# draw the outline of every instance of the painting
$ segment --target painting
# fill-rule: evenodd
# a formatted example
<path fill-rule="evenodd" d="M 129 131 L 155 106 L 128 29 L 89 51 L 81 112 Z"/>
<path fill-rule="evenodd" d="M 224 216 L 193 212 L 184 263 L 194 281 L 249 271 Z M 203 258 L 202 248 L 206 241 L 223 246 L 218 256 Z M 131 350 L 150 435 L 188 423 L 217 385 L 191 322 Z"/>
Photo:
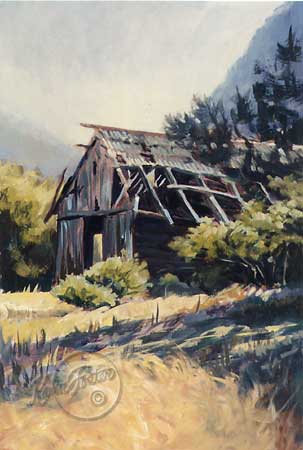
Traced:
<path fill-rule="evenodd" d="M 0 112 L 0 448 L 8 450 L 90 450 L 303 450 L 303 13 L 303 2 L 209 2 L 199 1 L 75 2 L 71 1 L 19 2 L 0 2 L 1 103 Z"/>

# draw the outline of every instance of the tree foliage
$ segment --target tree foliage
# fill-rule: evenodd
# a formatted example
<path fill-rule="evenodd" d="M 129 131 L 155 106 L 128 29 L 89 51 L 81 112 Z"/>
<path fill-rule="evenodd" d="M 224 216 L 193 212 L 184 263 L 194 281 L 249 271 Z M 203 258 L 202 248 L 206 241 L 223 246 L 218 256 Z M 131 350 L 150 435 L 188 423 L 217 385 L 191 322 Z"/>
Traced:
<path fill-rule="evenodd" d="M 301 45 L 291 26 L 286 40 L 277 43 L 276 52 L 267 60 L 273 62 L 262 65 L 257 61 L 254 69 L 255 81 L 247 92 L 243 92 L 237 87 L 233 98 L 234 106 L 227 115 L 222 101 L 216 101 L 210 97 L 201 98 L 195 95 L 188 113 L 165 116 L 165 130 L 168 137 L 187 149 L 198 160 L 210 165 L 217 165 L 228 171 L 229 175 L 237 177 L 238 181 L 245 184 L 257 182 L 267 186 L 267 175 L 282 177 L 292 173 L 298 176 L 303 168 L 303 153 L 292 144 L 303 144 L 303 110 L 302 106 L 303 90 L 303 80 L 298 65 L 301 61 L 302 54 Z M 245 154 L 240 154 L 232 139 L 236 136 L 245 140 Z M 273 140 L 275 145 L 264 148 L 253 145 L 256 140 L 264 141 Z"/>
<path fill-rule="evenodd" d="M 216 102 L 208 96 L 202 99 L 194 95 L 190 113 L 171 115 L 165 116 L 165 131 L 168 137 L 186 148 L 193 149 L 194 156 L 199 160 L 212 164 L 227 162 L 230 156 L 229 146 L 231 138 L 231 125 L 223 106 L 223 102 Z"/>
<path fill-rule="evenodd" d="M 242 95 L 239 90 L 238 85 L 236 88 L 236 93 L 234 98 L 235 108 L 232 108 L 231 113 L 231 118 L 236 129 L 241 123 L 247 124 L 250 130 L 254 132 L 253 120 L 255 116 L 251 102 L 249 98 L 249 94 Z"/>
<path fill-rule="evenodd" d="M 259 182 L 266 186 L 268 182 L 267 175 L 282 177 L 293 174 L 299 177 L 303 169 L 303 155 L 301 149 L 292 145 L 303 143 L 303 111 L 302 107 L 303 83 L 298 64 L 301 60 L 301 46 L 293 31 L 291 26 L 287 38 L 284 44 L 277 43 L 276 53 L 273 57 L 274 63 L 268 63 L 262 66 L 257 61 L 254 70 L 256 80 L 252 87 L 244 96 L 237 87 L 234 99 L 235 106 L 231 109 L 231 117 L 236 135 L 245 140 L 246 149 L 245 156 L 241 162 L 240 175 L 242 182 Z M 275 145 L 259 146 L 253 144 L 251 139 L 264 141 L 273 140 Z M 232 162 L 237 157 L 232 153 Z"/>
<path fill-rule="evenodd" d="M 303 86 L 302 79 L 298 78 L 296 69 L 297 65 L 301 60 L 301 45 L 291 27 L 284 45 L 278 42 L 275 57 L 275 63 L 273 67 L 267 65 L 262 67 L 259 63 L 256 63 L 255 70 L 255 74 L 258 78 L 253 87 L 253 93 L 257 106 L 257 119 L 256 126 L 262 140 L 275 139 L 280 146 L 287 147 L 291 143 L 302 143 L 302 133 L 297 134 L 297 122 L 302 119 L 302 114 L 300 106 L 302 99 Z"/>
<path fill-rule="evenodd" d="M 45 284 L 52 276 L 54 257 L 55 223 L 53 219 L 48 225 L 44 224 L 43 218 L 54 194 L 55 184 L 52 179 L 45 179 L 38 171 L 25 171 L 20 165 L 0 163 L 0 177 L 1 181 L 0 188 L 0 286 L 5 290 L 14 290 L 34 283 Z"/>
<path fill-rule="evenodd" d="M 295 34 L 292 29 L 292 26 L 290 26 L 287 41 L 286 39 L 285 45 L 278 43 L 277 46 L 277 57 L 281 63 L 287 66 L 292 62 L 297 62 L 301 61 L 301 57 L 302 51 L 301 46 L 299 42 L 296 38 Z"/>
<path fill-rule="evenodd" d="M 280 179 L 271 179 L 270 184 L 280 197 L 279 201 L 267 208 L 263 202 L 253 201 L 248 203 L 238 219 L 227 224 L 217 223 L 212 218 L 204 218 L 198 227 L 189 229 L 188 234 L 183 237 L 177 237 L 170 245 L 181 256 L 188 259 L 202 258 L 205 263 L 216 263 L 229 265 L 230 269 L 229 273 L 230 281 L 239 281 L 239 277 L 245 282 L 252 282 L 271 286 L 278 283 L 284 285 L 290 282 L 299 282 L 302 276 L 300 262 L 303 255 L 303 204 L 302 199 L 303 181 L 296 181 L 293 177 L 289 177 L 284 180 Z"/>

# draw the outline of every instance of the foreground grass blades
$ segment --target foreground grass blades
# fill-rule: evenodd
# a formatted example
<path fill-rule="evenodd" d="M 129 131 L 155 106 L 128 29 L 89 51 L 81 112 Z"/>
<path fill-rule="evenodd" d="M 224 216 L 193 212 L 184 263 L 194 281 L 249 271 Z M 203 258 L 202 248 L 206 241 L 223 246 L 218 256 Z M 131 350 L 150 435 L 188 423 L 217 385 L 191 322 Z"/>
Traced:
<path fill-rule="evenodd" d="M 108 355 L 115 363 L 123 383 L 123 392 L 119 403 L 110 414 L 96 422 L 82 422 L 74 419 L 67 415 L 54 404 L 29 408 L 21 401 L 16 404 L 0 404 L 0 418 L 2 425 L 2 432 L 0 436 L 0 447 L 12 450 L 28 450 L 62 448 L 69 450 L 80 450 L 84 448 L 110 450 L 123 448 L 127 450 L 143 449 L 148 450 L 212 450 L 219 448 L 226 450 L 275 450 L 275 426 L 271 412 L 256 409 L 257 396 L 255 392 L 245 399 L 239 399 L 235 380 L 231 378 L 219 382 L 208 375 L 203 369 L 193 366 L 188 360 L 181 358 L 172 358 L 165 362 L 154 356 L 148 356 L 126 360 L 113 353 Z M 293 438 L 289 434 L 288 441 Z"/>

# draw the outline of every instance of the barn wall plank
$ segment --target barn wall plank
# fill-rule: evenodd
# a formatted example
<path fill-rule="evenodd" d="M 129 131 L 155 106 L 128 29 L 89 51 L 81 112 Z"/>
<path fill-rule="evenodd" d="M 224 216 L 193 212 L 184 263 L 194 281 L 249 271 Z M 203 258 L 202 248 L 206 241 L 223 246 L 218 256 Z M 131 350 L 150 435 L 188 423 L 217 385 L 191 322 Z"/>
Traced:
<path fill-rule="evenodd" d="M 133 257 L 133 244 L 132 246 L 133 236 L 132 238 L 133 231 L 134 215 L 133 211 L 128 211 L 121 213 L 115 215 L 106 217 L 104 220 L 103 247 L 104 253 L 104 260 L 108 257 L 120 255 L 124 249 L 128 257 Z"/>
<path fill-rule="evenodd" d="M 56 281 L 68 274 L 72 273 L 77 274 L 82 273 L 84 269 L 84 248 L 83 244 L 84 234 L 84 222 L 83 217 L 68 221 L 59 221 L 58 224 L 57 247 L 56 270 Z"/>

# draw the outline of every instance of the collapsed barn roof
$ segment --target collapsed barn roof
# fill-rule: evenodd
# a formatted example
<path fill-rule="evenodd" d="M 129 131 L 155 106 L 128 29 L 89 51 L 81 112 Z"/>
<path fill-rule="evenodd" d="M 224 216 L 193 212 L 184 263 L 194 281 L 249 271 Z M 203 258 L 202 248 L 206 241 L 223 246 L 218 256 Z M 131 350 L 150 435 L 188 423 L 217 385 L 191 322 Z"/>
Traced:
<path fill-rule="evenodd" d="M 79 210 L 79 201 L 75 203 L 76 207 L 71 211 L 67 211 L 64 207 L 64 218 L 89 215 L 104 215 L 118 212 L 123 204 L 134 204 L 134 200 L 141 212 L 150 213 L 146 207 L 146 203 L 151 203 L 155 206 L 154 211 L 173 225 L 176 216 L 187 218 L 193 223 L 199 223 L 206 210 L 211 211 L 211 215 L 220 221 L 228 222 L 230 218 L 240 211 L 243 201 L 235 183 L 228 179 L 224 173 L 220 170 L 197 161 L 190 151 L 169 140 L 165 134 L 150 132 L 130 130 L 93 124 L 80 124 L 95 131 L 89 145 L 79 145 L 87 149 L 72 177 L 64 184 L 64 174 L 62 176 L 51 207 L 47 215 L 46 220 L 53 214 L 58 213 L 60 205 L 63 200 L 85 188 L 90 192 L 86 195 L 92 195 L 92 189 L 84 185 L 96 184 L 92 180 L 89 169 L 83 179 L 83 166 L 94 166 L 92 170 L 96 172 L 97 159 L 101 160 L 105 154 L 115 173 L 119 177 L 120 193 L 115 200 L 106 203 L 106 207 L 100 208 L 105 203 L 94 195 L 94 199 L 90 199 L 84 209 Z M 103 177 L 107 176 L 104 170 L 104 160 L 101 164 Z M 93 152 L 95 156 L 88 162 Z M 114 183 L 113 177 L 109 183 Z"/>
<path fill-rule="evenodd" d="M 93 139 L 99 139 L 101 144 L 107 149 L 110 155 L 116 161 L 117 167 L 122 166 L 161 166 L 175 168 L 199 174 L 201 173 L 215 176 L 224 177 L 224 173 L 219 170 L 206 165 L 199 161 L 195 160 L 188 150 L 169 140 L 165 134 L 161 133 L 142 131 L 138 131 L 106 126 L 89 124 L 80 124 L 84 127 L 88 128 L 92 128 L 96 131 Z"/>

